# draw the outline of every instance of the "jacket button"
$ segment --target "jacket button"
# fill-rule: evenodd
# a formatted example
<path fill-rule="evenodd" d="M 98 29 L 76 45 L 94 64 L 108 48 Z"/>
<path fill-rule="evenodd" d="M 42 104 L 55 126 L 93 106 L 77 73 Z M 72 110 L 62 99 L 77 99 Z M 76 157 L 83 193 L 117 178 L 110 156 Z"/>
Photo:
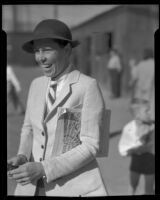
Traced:
<path fill-rule="evenodd" d="M 44 149 L 44 145 L 41 145 L 41 148 Z"/>
<path fill-rule="evenodd" d="M 44 132 L 42 132 L 43 137 L 44 136 Z"/>
<path fill-rule="evenodd" d="M 38 159 L 41 161 L 42 161 L 42 158 Z"/>

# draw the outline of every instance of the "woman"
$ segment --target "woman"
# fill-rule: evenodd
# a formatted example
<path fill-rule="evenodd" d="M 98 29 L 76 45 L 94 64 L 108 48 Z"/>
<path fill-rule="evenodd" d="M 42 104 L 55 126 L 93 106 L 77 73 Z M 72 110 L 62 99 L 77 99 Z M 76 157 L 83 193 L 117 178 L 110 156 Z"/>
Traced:
<path fill-rule="evenodd" d="M 99 169 L 96 158 L 103 147 L 99 144 L 103 141 L 101 129 L 103 120 L 103 116 L 105 107 L 101 92 L 96 80 L 81 73 L 70 63 L 70 56 L 73 48 L 80 44 L 76 41 L 73 41 L 69 28 L 61 21 L 53 19 L 41 21 L 34 30 L 33 39 L 23 45 L 23 49 L 29 53 L 34 53 L 36 60 L 43 72 L 44 76 L 37 78 L 32 82 L 29 93 L 26 113 L 22 129 L 20 145 L 17 156 L 9 160 L 8 164 L 15 165 L 19 168 L 9 171 L 8 176 L 13 179 L 18 183 L 15 193 L 15 195 L 46 196 L 106 196 L 107 194 Z"/>

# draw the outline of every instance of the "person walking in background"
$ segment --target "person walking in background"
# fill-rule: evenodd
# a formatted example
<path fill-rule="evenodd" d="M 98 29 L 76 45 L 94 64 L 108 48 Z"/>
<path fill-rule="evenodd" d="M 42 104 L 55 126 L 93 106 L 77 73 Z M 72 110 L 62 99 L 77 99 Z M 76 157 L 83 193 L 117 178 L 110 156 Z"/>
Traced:
<path fill-rule="evenodd" d="M 121 77 L 122 65 L 121 60 L 119 55 L 118 50 L 114 49 L 111 49 L 110 53 L 110 57 L 108 62 L 107 67 L 109 71 L 110 80 L 111 88 L 111 93 L 112 91 L 111 97 L 116 98 L 120 97 L 121 85 Z"/>
<path fill-rule="evenodd" d="M 78 46 L 79 42 L 72 40 L 72 36 L 70 30 L 67 25 L 60 21 L 55 19 L 47 19 L 39 23 L 36 27 L 33 33 L 33 39 L 23 45 L 23 50 L 29 53 L 33 53 L 38 64 L 45 75 L 35 79 L 31 84 L 28 97 L 27 106 L 24 122 L 22 129 L 20 143 L 18 152 L 16 156 L 8 160 L 8 165 L 12 165 L 18 168 L 8 171 L 8 177 L 14 180 L 18 183 L 16 188 L 15 195 L 30 196 L 107 196 L 108 194 L 102 179 L 96 158 L 101 150 L 102 146 L 99 146 L 101 142 L 106 142 L 101 136 L 101 128 L 103 116 L 105 110 L 105 106 L 101 91 L 96 80 L 83 74 L 74 67 L 70 60 L 72 49 Z M 71 123 L 68 127 L 67 123 Z"/>
<path fill-rule="evenodd" d="M 155 113 L 154 106 L 154 67 L 153 50 L 146 48 L 148 49 L 144 49 L 143 56 L 143 60 L 136 65 L 135 62 L 130 62 L 131 67 L 132 69 L 131 74 L 132 76 L 130 85 L 131 84 L 133 88 L 132 98 L 130 108 L 131 112 L 133 116 L 133 120 L 124 127 L 121 138 L 119 144 L 119 150 L 122 155 L 130 155 L 131 157 L 130 174 L 131 194 L 135 195 L 139 180 L 142 173 L 145 177 L 145 194 L 154 194 L 155 163 L 154 148 L 155 136 L 154 123 L 155 119 L 154 117 Z"/>
<path fill-rule="evenodd" d="M 155 134 L 155 126 L 150 111 L 150 103 L 146 101 L 143 101 L 139 102 L 135 102 L 132 106 L 132 108 L 133 120 L 126 124 L 123 129 L 122 134 L 120 138 L 118 146 L 119 150 L 121 156 L 130 156 L 131 158 L 130 169 L 130 173 L 129 177 L 130 179 L 130 183 L 129 194 L 131 195 L 135 195 L 139 184 L 139 182 L 141 175 L 144 175 L 145 181 L 144 180 L 145 184 L 144 192 L 146 195 L 150 195 L 154 194 L 155 174 L 155 154 L 154 150 Z"/>
<path fill-rule="evenodd" d="M 136 79 L 137 73 L 136 75 L 137 71 L 137 64 L 135 59 L 130 59 L 129 62 L 130 74 L 129 87 L 131 94 L 131 102 L 130 100 L 131 104 L 134 100 L 135 96 L 135 91 Z"/>
<path fill-rule="evenodd" d="M 134 89 L 134 95 L 133 99 L 144 99 L 150 101 L 150 100 L 152 97 L 153 91 L 151 91 L 155 88 L 153 88 L 154 80 L 154 68 L 155 66 L 153 56 L 153 52 L 151 49 L 145 48 L 143 54 L 143 60 L 139 62 L 137 66 L 131 67 L 135 70 L 133 71 L 132 72 L 132 82 Z"/>
<path fill-rule="evenodd" d="M 20 83 L 17 78 L 14 72 L 12 67 L 9 65 L 7 65 L 7 105 L 11 102 L 13 105 L 15 110 L 20 114 L 24 114 L 25 110 L 22 102 L 21 101 L 20 96 L 21 88 Z"/>

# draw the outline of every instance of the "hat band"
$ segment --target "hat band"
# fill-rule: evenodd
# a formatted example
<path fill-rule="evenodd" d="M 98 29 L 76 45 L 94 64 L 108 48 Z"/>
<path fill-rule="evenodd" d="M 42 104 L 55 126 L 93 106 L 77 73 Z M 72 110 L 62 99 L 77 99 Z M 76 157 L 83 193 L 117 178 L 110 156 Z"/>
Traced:
<path fill-rule="evenodd" d="M 65 37 L 52 34 L 48 33 L 37 33 L 39 34 L 34 34 L 33 39 L 34 40 L 42 39 L 49 38 L 57 39 L 64 40 L 71 42 L 72 42 L 72 38 L 69 38 Z"/>

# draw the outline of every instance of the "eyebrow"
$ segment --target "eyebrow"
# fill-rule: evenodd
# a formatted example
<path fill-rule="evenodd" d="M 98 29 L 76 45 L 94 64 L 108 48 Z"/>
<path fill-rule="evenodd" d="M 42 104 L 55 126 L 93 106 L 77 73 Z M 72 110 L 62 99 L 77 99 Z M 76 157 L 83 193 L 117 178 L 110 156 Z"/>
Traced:
<path fill-rule="evenodd" d="M 50 47 L 35 47 L 34 50 L 35 51 L 42 49 L 43 50 L 50 50 L 54 48 Z"/>

